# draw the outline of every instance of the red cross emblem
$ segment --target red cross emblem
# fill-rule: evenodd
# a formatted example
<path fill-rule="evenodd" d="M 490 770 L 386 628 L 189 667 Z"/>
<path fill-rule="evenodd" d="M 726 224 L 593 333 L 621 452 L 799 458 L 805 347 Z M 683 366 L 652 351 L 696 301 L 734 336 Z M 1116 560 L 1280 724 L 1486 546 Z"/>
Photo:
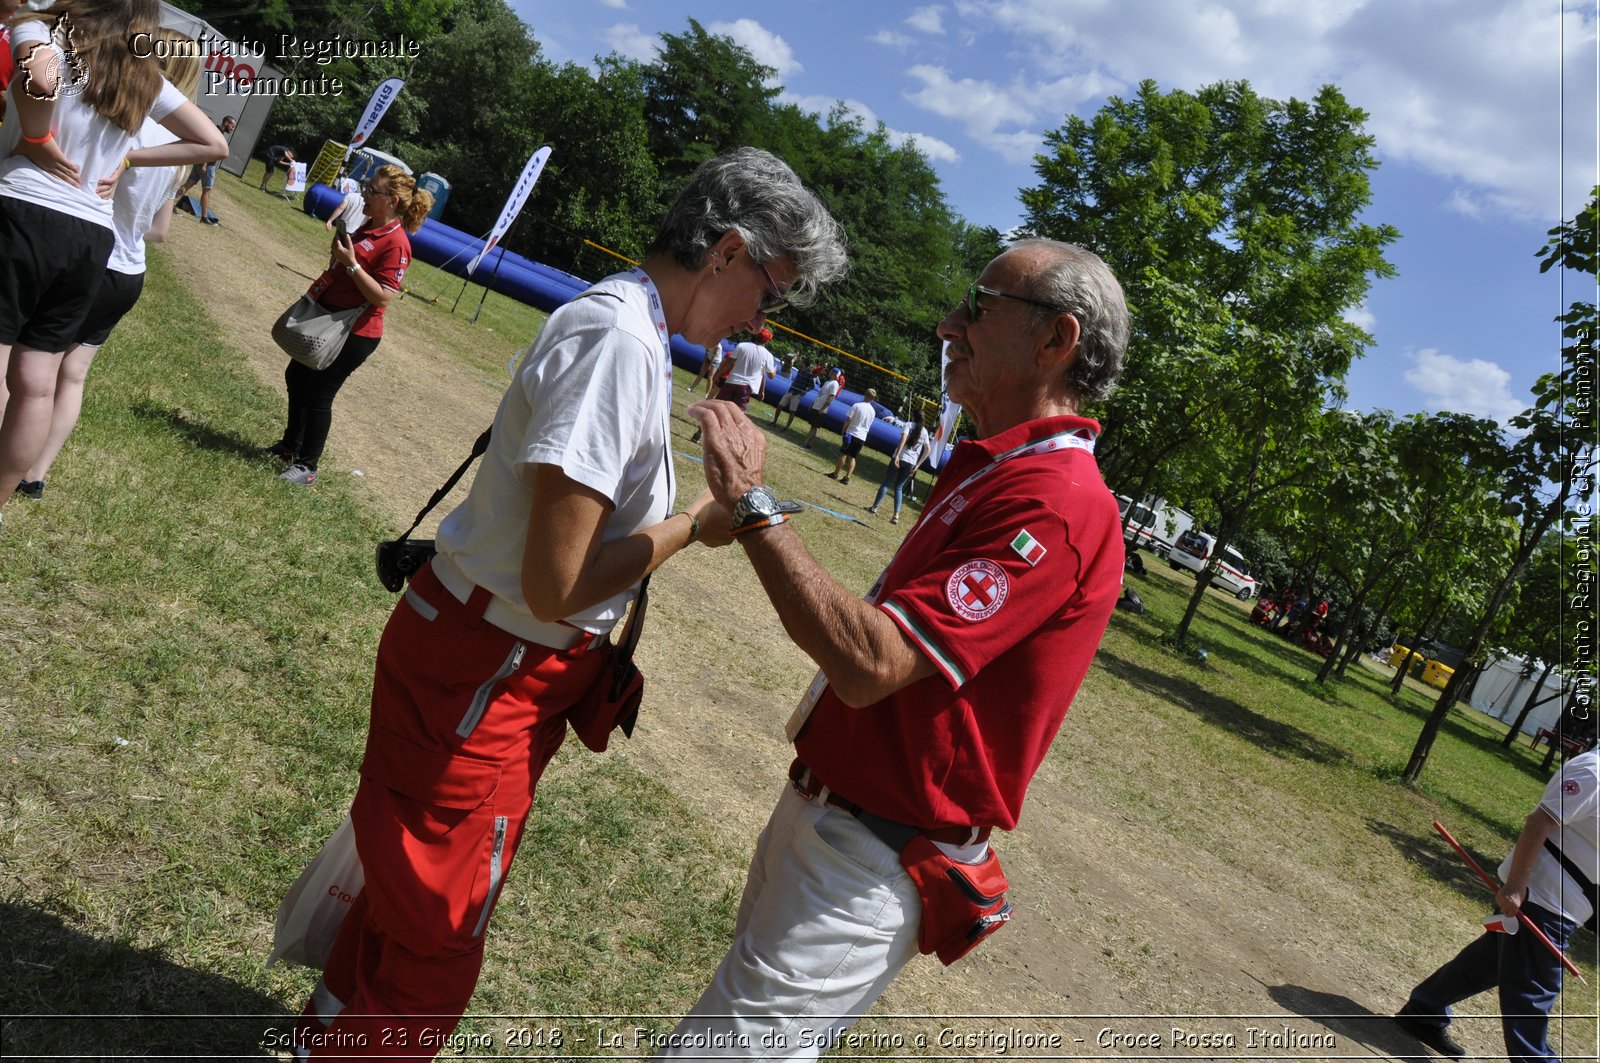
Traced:
<path fill-rule="evenodd" d="M 993 615 L 1003 604 L 1008 594 L 1008 580 L 1003 569 L 993 562 L 980 559 L 963 564 L 947 580 L 947 597 L 954 611 L 964 619 L 973 622 L 982 621 Z"/>

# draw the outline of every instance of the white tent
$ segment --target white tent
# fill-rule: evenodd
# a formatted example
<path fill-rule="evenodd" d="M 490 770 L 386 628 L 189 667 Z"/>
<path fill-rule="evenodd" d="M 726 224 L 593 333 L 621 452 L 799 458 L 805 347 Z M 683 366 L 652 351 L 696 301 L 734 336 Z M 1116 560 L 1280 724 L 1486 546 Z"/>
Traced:
<path fill-rule="evenodd" d="M 1543 662 L 1510 656 L 1493 659 L 1479 677 L 1467 702 L 1475 708 L 1509 725 L 1520 712 L 1534 684 L 1544 669 Z M 1565 703 L 1566 680 L 1558 669 L 1550 672 L 1539 692 L 1539 702 L 1522 725 L 1522 734 L 1536 735 L 1541 729 L 1554 729 Z"/>

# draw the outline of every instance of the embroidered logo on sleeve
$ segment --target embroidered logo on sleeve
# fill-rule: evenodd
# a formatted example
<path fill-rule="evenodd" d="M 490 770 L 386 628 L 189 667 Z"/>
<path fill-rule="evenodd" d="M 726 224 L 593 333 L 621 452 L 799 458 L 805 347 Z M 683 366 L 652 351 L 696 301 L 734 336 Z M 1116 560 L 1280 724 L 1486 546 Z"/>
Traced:
<path fill-rule="evenodd" d="M 947 597 L 956 614 L 970 622 L 983 621 L 993 615 L 1004 603 L 1008 594 L 1008 581 L 1005 572 L 994 562 L 981 559 L 965 563 L 952 574 L 947 582 Z"/>
<path fill-rule="evenodd" d="M 1037 565 L 1048 552 L 1046 548 L 1031 536 L 1027 529 L 1022 529 L 1010 544 L 1011 549 L 1032 567 Z"/>
<path fill-rule="evenodd" d="M 1563 794 L 1570 797 L 1579 795 L 1581 788 L 1580 784 L 1575 780 L 1565 780 L 1562 787 Z"/>

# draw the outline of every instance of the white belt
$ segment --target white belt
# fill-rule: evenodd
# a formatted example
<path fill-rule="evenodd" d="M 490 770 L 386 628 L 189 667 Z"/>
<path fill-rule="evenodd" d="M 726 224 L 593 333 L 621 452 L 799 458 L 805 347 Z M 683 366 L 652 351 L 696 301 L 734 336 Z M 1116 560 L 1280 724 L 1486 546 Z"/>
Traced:
<path fill-rule="evenodd" d="M 591 634 L 584 629 L 562 623 L 549 623 L 538 620 L 525 610 L 517 608 L 498 596 L 491 594 L 489 603 L 484 612 L 484 620 L 522 640 L 560 650 L 569 649 Z M 441 553 L 432 558 L 431 567 L 439 581 L 460 603 L 465 604 L 472 594 L 474 584 L 449 557 Z M 603 637 L 609 631 L 596 633 Z"/>

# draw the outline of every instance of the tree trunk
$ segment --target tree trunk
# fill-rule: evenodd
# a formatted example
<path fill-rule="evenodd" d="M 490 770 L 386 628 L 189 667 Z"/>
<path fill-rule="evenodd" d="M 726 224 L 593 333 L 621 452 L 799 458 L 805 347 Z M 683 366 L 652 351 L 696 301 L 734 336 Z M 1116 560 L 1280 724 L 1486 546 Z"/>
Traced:
<path fill-rule="evenodd" d="M 1390 685 L 1391 694 L 1398 695 L 1403 685 L 1403 680 L 1409 668 L 1411 660 L 1418 655 L 1418 648 L 1425 639 L 1429 625 L 1433 624 L 1445 600 L 1445 593 L 1441 590 L 1427 616 L 1418 627 L 1416 636 L 1409 641 L 1407 654 L 1398 667 L 1396 674 Z"/>
<path fill-rule="evenodd" d="M 1555 661 L 1546 664 L 1535 682 L 1514 722 L 1510 725 L 1510 729 L 1501 742 L 1502 747 L 1509 750 L 1521 732 L 1524 723 L 1536 706 L 1552 698 L 1538 699 L 1538 693 L 1555 666 Z M 1559 693 L 1553 697 L 1560 697 Z"/>

